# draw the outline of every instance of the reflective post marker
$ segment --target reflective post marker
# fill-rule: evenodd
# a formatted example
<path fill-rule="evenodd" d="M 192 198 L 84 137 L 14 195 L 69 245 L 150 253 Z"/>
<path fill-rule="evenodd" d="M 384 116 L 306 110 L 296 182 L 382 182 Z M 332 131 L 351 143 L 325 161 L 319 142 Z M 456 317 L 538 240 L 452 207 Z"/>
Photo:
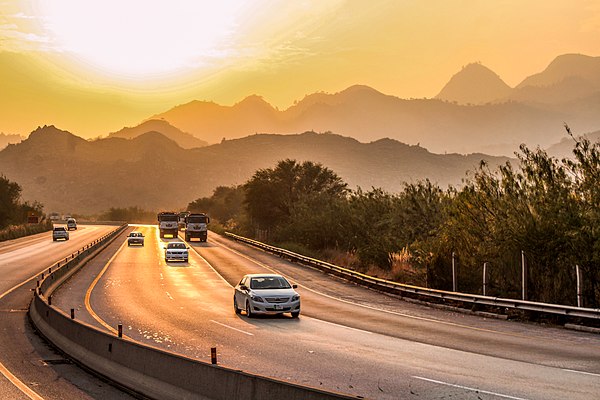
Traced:
<path fill-rule="evenodd" d="M 522 300 L 527 300 L 527 269 L 525 256 L 524 251 L 521 251 L 522 271 Z"/>
<path fill-rule="evenodd" d="M 452 271 L 453 287 L 453 291 L 456 292 L 457 290 L 456 277 L 455 258 L 455 252 L 452 252 Z"/>
<path fill-rule="evenodd" d="M 487 282 L 487 262 L 484 262 L 483 267 L 483 296 L 486 296 L 488 280 Z"/>
<path fill-rule="evenodd" d="M 578 307 L 582 307 L 582 299 L 581 278 L 581 270 L 579 266 L 580 265 L 576 265 L 576 280 L 577 300 L 577 305 Z"/>
<path fill-rule="evenodd" d="M 217 351 L 216 347 L 212 347 L 211 350 L 211 364 L 217 364 Z"/>

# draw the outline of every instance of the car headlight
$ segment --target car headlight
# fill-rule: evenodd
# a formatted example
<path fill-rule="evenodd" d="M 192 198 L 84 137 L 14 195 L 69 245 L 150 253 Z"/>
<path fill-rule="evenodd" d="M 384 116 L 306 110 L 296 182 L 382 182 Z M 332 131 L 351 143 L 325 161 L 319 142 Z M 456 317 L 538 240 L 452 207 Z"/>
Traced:
<path fill-rule="evenodd" d="M 298 301 L 300 299 L 300 295 L 297 294 L 293 296 L 292 297 L 291 301 Z"/>
<path fill-rule="evenodd" d="M 260 303 L 264 302 L 263 298 L 262 297 L 253 295 L 252 297 L 251 295 L 252 300 L 258 302 L 262 302 Z"/>

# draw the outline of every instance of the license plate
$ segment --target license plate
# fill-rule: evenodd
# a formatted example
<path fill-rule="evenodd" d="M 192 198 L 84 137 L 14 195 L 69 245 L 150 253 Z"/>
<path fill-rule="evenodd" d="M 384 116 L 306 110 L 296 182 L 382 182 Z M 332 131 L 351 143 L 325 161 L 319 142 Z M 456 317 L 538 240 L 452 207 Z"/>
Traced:
<path fill-rule="evenodd" d="M 282 306 L 277 304 L 275 304 L 274 307 L 275 310 L 279 310 L 282 309 Z"/>

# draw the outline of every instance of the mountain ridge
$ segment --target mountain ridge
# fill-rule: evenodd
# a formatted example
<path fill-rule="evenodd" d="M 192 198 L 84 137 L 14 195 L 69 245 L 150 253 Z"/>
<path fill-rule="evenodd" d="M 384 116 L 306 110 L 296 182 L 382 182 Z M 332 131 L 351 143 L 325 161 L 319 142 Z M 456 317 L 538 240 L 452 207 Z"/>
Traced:
<path fill-rule="evenodd" d="M 210 143 L 217 143 L 222 140 L 244 137 L 256 133 L 274 133 L 285 134 L 314 130 L 323 132 L 329 131 L 352 137 L 364 142 L 369 142 L 385 136 L 407 143 L 421 143 L 431 151 L 467 153 L 494 151 L 495 155 L 510 155 L 522 142 L 532 146 L 548 146 L 559 140 L 563 133 L 563 123 L 567 122 L 581 131 L 594 131 L 600 127 L 600 87 L 588 83 L 589 74 L 594 75 L 600 58 L 580 55 L 558 56 L 545 70 L 524 80 L 532 83 L 510 88 L 492 70 L 479 64 L 470 64 L 456 74 L 437 97 L 433 99 L 405 99 L 385 94 L 365 85 L 354 85 L 333 94 L 321 92 L 309 94 L 283 111 L 268 104 L 261 96 L 252 95 L 231 106 L 224 106 L 211 102 L 194 101 L 179 105 L 152 117 L 165 119 L 174 125 Z M 568 73 L 571 63 L 573 74 Z M 480 80 L 488 83 L 476 85 Z M 479 80 L 472 76 L 484 76 Z M 452 96 L 444 96 L 449 92 L 453 92 Z"/>
<path fill-rule="evenodd" d="M 209 196 L 216 187 L 243 184 L 259 169 L 271 167 L 285 158 L 318 162 L 335 171 L 352 187 L 380 187 L 392 192 L 400 191 L 405 183 L 427 178 L 442 185 L 460 185 L 467 170 L 476 168 L 482 158 L 493 165 L 505 162 L 508 158 L 483 155 L 435 154 L 417 145 L 409 145 L 387 138 L 364 144 L 355 139 L 331 133 L 306 132 L 292 135 L 256 134 L 199 148 L 184 149 L 160 132 L 148 132 L 131 139 L 112 137 L 88 141 L 51 125 L 35 130 L 29 138 L 0 152 L 0 171 L 22 186 L 24 200 L 37 200 L 43 203 L 46 211 L 89 213 L 98 213 L 113 207 L 137 206 L 152 210 L 181 208 L 198 197 Z M 58 138 L 60 142 L 52 148 L 53 140 Z"/>

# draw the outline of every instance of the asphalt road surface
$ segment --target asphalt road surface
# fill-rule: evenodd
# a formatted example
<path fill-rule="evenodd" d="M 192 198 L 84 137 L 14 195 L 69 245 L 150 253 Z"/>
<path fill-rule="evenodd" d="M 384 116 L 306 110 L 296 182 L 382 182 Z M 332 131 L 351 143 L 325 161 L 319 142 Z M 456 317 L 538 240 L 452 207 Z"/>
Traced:
<path fill-rule="evenodd" d="M 63 399 L 132 399 L 128 395 L 91 375 L 71 363 L 35 334 L 26 315 L 38 275 L 82 247 L 116 228 L 112 226 L 79 225 L 78 230 L 70 232 L 70 240 L 53 242 L 51 232 L 44 233 L 6 242 L 0 243 L 0 399 L 20 400 Z"/>
<path fill-rule="evenodd" d="M 230 367 L 311 386 L 377 399 L 447 399 L 598 399 L 600 392 L 600 335 L 551 327 L 485 318 L 437 309 L 411 303 L 352 284 L 307 267 L 294 264 L 264 252 L 210 233 L 208 243 L 191 242 L 189 263 L 164 262 L 163 246 L 174 239 L 160 239 L 154 226 L 135 227 L 146 235 L 145 247 L 128 247 L 123 237 L 112 245 L 103 257 L 111 261 L 91 263 L 53 296 L 53 304 L 67 310 L 75 308 L 78 319 L 113 331 L 121 323 L 128 338 L 194 358 L 209 361 L 211 347 L 217 346 L 219 363 Z M 299 319 L 292 319 L 289 315 L 249 319 L 233 312 L 233 286 L 246 273 L 279 272 L 298 285 L 302 300 L 302 312 Z"/>

